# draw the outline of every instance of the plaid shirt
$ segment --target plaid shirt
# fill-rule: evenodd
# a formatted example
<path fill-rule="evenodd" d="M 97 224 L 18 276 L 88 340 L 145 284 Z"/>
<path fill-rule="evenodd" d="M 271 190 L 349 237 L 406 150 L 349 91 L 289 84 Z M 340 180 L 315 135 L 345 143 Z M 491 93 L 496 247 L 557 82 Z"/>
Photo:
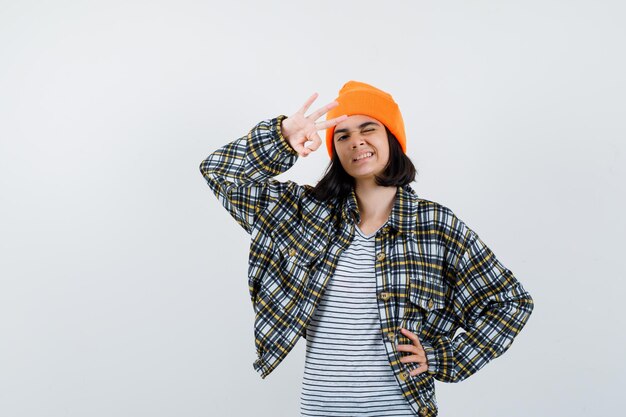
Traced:
<path fill-rule="evenodd" d="M 409 185 L 397 188 L 395 202 L 388 220 L 375 234 L 377 300 L 381 334 L 391 368 L 404 395 L 418 415 L 434 417 L 438 412 L 433 378 L 445 382 L 456 382 L 466 379 L 508 349 L 529 318 L 533 308 L 533 299 L 509 269 L 502 265 L 481 239 L 448 208 L 436 202 L 420 198 Z M 360 217 L 354 188 L 345 201 L 319 201 L 312 194 L 312 186 L 276 181 L 272 177 L 287 171 L 299 157 L 281 134 L 281 123 L 285 115 L 257 123 L 248 134 L 214 151 L 200 164 L 200 171 L 219 201 L 251 237 L 248 275 L 249 291 L 255 314 L 255 340 L 257 359 L 253 365 L 263 379 L 271 373 L 292 349 L 301 336 L 306 337 L 306 328 L 343 251 L 352 241 Z M 396 351 L 396 344 L 411 344 L 410 340 L 398 331 L 401 326 L 418 335 L 427 356 L 429 367 L 427 372 L 412 376 L 408 373 L 418 366 L 414 363 L 401 363 L 399 359 L 409 353 Z M 466 331 L 454 336 L 459 327 Z"/>

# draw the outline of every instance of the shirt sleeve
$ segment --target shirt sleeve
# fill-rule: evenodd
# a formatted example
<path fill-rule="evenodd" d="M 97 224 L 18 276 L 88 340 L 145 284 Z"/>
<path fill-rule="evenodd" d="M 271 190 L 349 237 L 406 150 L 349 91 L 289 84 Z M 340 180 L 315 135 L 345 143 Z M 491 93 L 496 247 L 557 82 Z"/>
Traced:
<path fill-rule="evenodd" d="M 211 153 L 200 165 L 200 171 L 211 189 L 221 203 L 235 220 L 250 234 L 258 213 L 279 196 L 291 185 L 292 181 L 280 182 L 270 178 L 286 171 L 295 164 L 299 154 L 289 144 L 281 133 L 281 123 L 288 116 L 282 115 L 277 117 L 261 121 L 250 130 L 248 134 L 225 145 Z"/>
<path fill-rule="evenodd" d="M 454 312 L 465 332 L 459 333 L 453 338 L 443 335 L 430 340 L 421 341 L 428 361 L 428 371 L 434 378 L 443 382 L 459 382 L 471 376 L 490 361 L 506 352 L 528 320 L 534 307 L 534 301 L 511 271 L 504 266 L 475 232 L 459 221 L 462 229 L 458 236 L 465 236 L 464 244 L 460 247 L 453 244 L 450 250 L 455 279 L 454 286 Z"/>

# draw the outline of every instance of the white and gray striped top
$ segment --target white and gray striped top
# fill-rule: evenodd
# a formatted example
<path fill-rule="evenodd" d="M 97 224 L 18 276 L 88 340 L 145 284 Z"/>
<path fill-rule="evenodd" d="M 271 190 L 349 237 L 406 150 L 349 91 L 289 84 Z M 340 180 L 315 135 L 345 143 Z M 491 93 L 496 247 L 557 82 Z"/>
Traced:
<path fill-rule="evenodd" d="M 390 367 L 383 342 L 377 308 L 376 291 L 374 233 L 366 236 L 357 226 L 353 242 L 343 253 L 306 331 L 306 358 L 301 393 L 300 411 L 302 416 L 416 416 L 403 395 Z"/>

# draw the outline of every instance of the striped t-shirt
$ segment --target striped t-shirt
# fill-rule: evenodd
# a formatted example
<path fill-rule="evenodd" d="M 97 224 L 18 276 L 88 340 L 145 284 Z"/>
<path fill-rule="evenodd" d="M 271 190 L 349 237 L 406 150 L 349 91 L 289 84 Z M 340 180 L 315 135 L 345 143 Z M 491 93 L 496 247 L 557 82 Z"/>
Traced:
<path fill-rule="evenodd" d="M 330 280 L 306 331 L 306 358 L 301 393 L 300 411 L 302 416 L 416 416 L 408 402 L 403 396 L 389 363 L 382 337 L 376 299 L 375 254 L 375 232 L 366 236 L 357 226 L 353 242 L 341 255 L 334 274 Z"/>

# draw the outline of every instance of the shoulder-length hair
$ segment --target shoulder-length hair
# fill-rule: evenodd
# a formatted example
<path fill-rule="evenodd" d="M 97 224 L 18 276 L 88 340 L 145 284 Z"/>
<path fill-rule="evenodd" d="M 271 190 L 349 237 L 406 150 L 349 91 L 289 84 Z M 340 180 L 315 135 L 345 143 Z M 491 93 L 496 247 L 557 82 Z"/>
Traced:
<path fill-rule="evenodd" d="M 404 186 L 414 181 L 417 171 L 414 165 L 410 159 L 403 151 L 395 136 L 385 127 L 388 139 L 389 149 L 389 160 L 382 173 L 375 176 L 375 183 L 381 186 Z M 335 149 L 334 140 L 332 143 L 332 154 L 331 161 L 325 171 L 323 176 L 313 188 L 312 192 L 317 199 L 323 201 L 336 198 L 340 201 L 346 198 L 355 184 L 354 178 L 347 173 L 342 166 Z"/>

